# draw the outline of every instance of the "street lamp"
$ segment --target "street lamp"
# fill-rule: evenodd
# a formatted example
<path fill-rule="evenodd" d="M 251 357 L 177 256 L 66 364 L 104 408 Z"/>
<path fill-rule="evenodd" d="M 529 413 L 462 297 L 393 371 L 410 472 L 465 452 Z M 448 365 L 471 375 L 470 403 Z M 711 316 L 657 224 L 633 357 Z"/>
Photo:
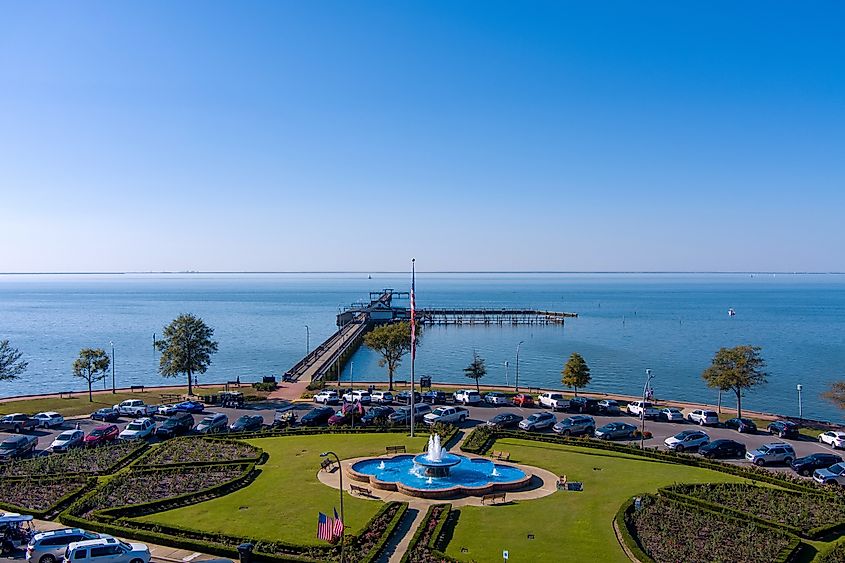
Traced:
<path fill-rule="evenodd" d="M 644 449 L 645 416 L 645 407 L 647 388 L 648 390 L 650 382 L 654 377 L 652 374 L 651 369 L 646 369 L 646 381 L 643 390 L 643 401 L 641 405 L 641 449 Z"/>
<path fill-rule="evenodd" d="M 506 387 L 509 387 L 509 361 L 505 361 L 504 364 L 505 368 L 506 382 Z"/>
<path fill-rule="evenodd" d="M 350 386 L 352 389 L 352 397 L 354 400 L 354 361 L 350 361 Z M 351 427 L 354 431 L 354 419 L 355 413 L 354 402 L 351 414 Z"/>
<path fill-rule="evenodd" d="M 306 357 L 310 352 L 310 329 L 308 325 L 305 325 L 306 333 Z"/>
<path fill-rule="evenodd" d="M 345 522 L 343 500 L 343 472 L 340 466 L 340 461 L 338 455 L 332 451 L 327 451 L 320 454 L 320 457 L 324 457 L 333 456 L 338 466 L 339 481 L 340 487 L 340 516 L 341 520 L 344 524 L 344 530 L 345 528 Z M 344 563 L 344 538 L 345 534 L 342 530 L 341 539 L 341 545 L 340 562 Z"/>
<path fill-rule="evenodd" d="M 116 393 L 115 384 L 115 349 L 113 341 L 110 341 L 111 348 L 112 352 L 111 356 L 112 378 L 112 391 L 114 395 Z"/>
<path fill-rule="evenodd" d="M 521 344 L 525 341 L 520 341 L 517 346 L 516 354 L 515 383 L 515 392 L 519 392 L 518 386 L 519 380 L 519 353 Z"/>
<path fill-rule="evenodd" d="M 801 396 L 803 386 L 801 385 L 803 384 L 797 384 L 796 389 L 797 387 L 798 396 L 799 418 L 800 421 L 803 421 L 802 402 L 802 394 Z"/>

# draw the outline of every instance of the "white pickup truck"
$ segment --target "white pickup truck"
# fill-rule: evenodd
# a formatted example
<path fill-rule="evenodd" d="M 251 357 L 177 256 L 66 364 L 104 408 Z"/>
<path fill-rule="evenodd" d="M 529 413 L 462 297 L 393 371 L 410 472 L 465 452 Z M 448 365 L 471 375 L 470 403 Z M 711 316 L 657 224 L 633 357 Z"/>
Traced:
<path fill-rule="evenodd" d="M 541 407 L 551 408 L 553 410 L 558 410 L 562 411 L 568 409 L 570 405 L 570 401 L 564 398 L 563 394 L 552 392 L 546 392 L 539 395 L 538 401 Z"/>
<path fill-rule="evenodd" d="M 141 417 L 154 415 L 157 411 L 157 407 L 150 405 L 146 405 L 143 400 L 134 399 L 130 400 L 126 400 L 117 405 L 114 405 L 114 408 L 120 415 L 124 416 Z"/>
<path fill-rule="evenodd" d="M 463 422 L 469 416 L 469 412 L 466 408 L 457 406 L 457 407 L 442 406 L 444 407 L 439 407 L 424 416 L 424 422 L 427 424 L 432 425 L 439 422 L 444 423 L 454 423 Z"/>

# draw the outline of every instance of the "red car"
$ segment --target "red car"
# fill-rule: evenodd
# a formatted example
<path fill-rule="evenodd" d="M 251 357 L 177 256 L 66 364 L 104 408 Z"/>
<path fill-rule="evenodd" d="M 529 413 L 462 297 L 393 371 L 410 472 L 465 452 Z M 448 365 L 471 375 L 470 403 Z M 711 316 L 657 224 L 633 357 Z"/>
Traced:
<path fill-rule="evenodd" d="M 96 426 L 84 439 L 84 446 L 94 446 L 117 440 L 120 430 L 115 424 Z"/>
<path fill-rule="evenodd" d="M 532 396 L 527 394 L 520 393 L 514 396 L 512 400 L 513 404 L 520 407 L 530 407 L 535 405 L 534 400 Z"/>

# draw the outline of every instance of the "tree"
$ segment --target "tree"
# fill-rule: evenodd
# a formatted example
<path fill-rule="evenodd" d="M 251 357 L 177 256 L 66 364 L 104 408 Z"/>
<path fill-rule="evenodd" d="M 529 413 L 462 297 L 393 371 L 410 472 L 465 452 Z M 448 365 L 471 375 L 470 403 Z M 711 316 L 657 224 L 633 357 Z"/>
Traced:
<path fill-rule="evenodd" d="M 467 377 L 475 380 L 477 389 L 480 393 L 479 379 L 485 376 L 487 372 L 485 364 L 485 360 L 477 355 L 477 352 L 473 351 L 473 360 L 466 368 L 462 369 Z"/>
<path fill-rule="evenodd" d="M 410 322 L 405 321 L 383 325 L 375 328 L 364 336 L 365 345 L 381 355 L 379 362 L 380 367 L 387 366 L 389 379 L 389 389 L 393 391 L 393 380 L 395 372 L 401 362 L 402 357 L 411 350 L 411 327 Z M 419 327 L 417 327 L 417 339 L 419 342 Z"/>
<path fill-rule="evenodd" d="M 765 362 L 760 355 L 761 348 L 757 346 L 744 345 L 731 348 L 721 348 L 715 355 L 710 366 L 701 375 L 710 388 L 734 391 L 737 401 L 737 416 L 742 417 L 742 395 L 744 391 L 751 389 L 766 382 L 767 373 L 763 370 Z"/>
<path fill-rule="evenodd" d="M 156 347 L 161 353 L 159 372 L 163 377 L 175 377 L 183 373 L 187 376 L 188 394 L 193 395 L 193 377 L 195 373 L 205 373 L 211 363 L 211 355 L 217 352 L 219 344 L 211 339 L 215 330 L 206 325 L 202 319 L 191 314 L 181 314 L 163 329 L 162 337 L 156 343 Z"/>
<path fill-rule="evenodd" d="M 18 349 L 11 346 L 9 340 L 2 340 L 0 343 L 0 381 L 17 379 L 28 367 L 28 362 L 21 359 L 22 354 Z"/>
<path fill-rule="evenodd" d="M 845 409 L 845 381 L 831 382 L 830 389 L 822 394 L 823 398 L 835 404 L 839 409 Z"/>
<path fill-rule="evenodd" d="M 94 382 L 102 380 L 106 377 L 110 364 L 110 358 L 103 349 L 97 349 L 85 348 L 80 351 L 79 356 L 73 363 L 73 376 L 84 380 L 88 383 L 89 402 L 93 402 L 92 391 L 92 387 Z"/>
<path fill-rule="evenodd" d="M 575 390 L 575 396 L 577 396 L 578 387 L 586 387 L 591 381 L 590 369 L 583 357 L 579 353 L 573 352 L 564 366 L 561 372 L 562 376 L 562 383 L 568 387 L 573 387 Z"/>

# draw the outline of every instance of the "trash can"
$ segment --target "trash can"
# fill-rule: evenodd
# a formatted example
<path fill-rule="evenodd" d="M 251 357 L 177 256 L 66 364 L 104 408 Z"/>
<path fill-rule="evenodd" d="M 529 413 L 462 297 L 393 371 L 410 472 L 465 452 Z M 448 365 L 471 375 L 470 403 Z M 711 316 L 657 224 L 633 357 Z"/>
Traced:
<path fill-rule="evenodd" d="M 254 547 L 254 543 L 248 543 L 243 543 L 237 546 L 237 549 L 239 556 L 240 563 L 252 563 L 252 554 Z"/>

